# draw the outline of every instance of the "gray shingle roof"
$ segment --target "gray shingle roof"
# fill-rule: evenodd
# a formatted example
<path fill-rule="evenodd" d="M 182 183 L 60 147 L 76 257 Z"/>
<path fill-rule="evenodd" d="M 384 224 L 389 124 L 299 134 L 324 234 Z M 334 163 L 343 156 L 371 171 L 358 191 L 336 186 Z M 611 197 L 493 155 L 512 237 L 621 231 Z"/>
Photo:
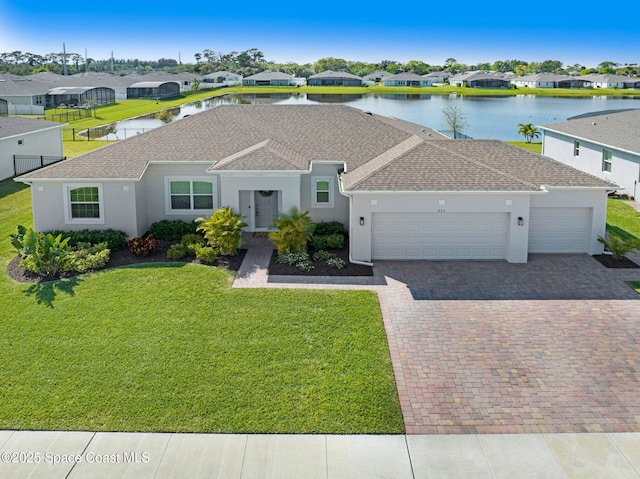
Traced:
<path fill-rule="evenodd" d="M 613 148 L 640 154 L 640 109 L 614 113 L 607 112 L 600 115 L 586 116 L 562 122 L 542 125 L 543 129 L 564 134 L 574 138 L 589 141 Z"/>
<path fill-rule="evenodd" d="M 0 117 L 0 139 L 49 129 L 54 128 L 59 128 L 65 125 L 61 123 L 47 121 L 15 116 L 10 117 Z"/>
<path fill-rule="evenodd" d="M 345 105 L 224 105 L 177 121 L 170 124 L 69 160 L 23 175 L 23 179 L 139 179 L 150 161 L 201 162 L 208 172 L 247 170 L 308 171 L 312 161 L 344 162 L 347 166 L 342 182 L 346 190 L 385 191 L 537 191 L 543 185 L 559 186 L 610 187 L 614 185 L 550 159 L 498 141 L 486 140 L 448 140 L 432 130 L 400 120 L 372 115 Z"/>
<path fill-rule="evenodd" d="M 497 140 L 449 140 L 423 142 L 411 150 L 392 159 L 368 177 L 359 178 L 359 170 L 346 174 L 344 179 L 345 189 L 371 191 L 539 191 L 543 186 L 572 187 L 594 187 L 609 188 L 615 185 L 553 160 Z"/>
<path fill-rule="evenodd" d="M 316 74 L 309 76 L 310 79 L 323 78 L 346 78 L 362 80 L 362 78 L 356 75 L 346 72 L 336 72 L 329 70 Z"/>
<path fill-rule="evenodd" d="M 293 76 L 285 73 L 279 72 L 265 71 L 249 76 L 245 77 L 245 79 L 250 80 L 259 80 L 280 79 L 292 79 Z"/>

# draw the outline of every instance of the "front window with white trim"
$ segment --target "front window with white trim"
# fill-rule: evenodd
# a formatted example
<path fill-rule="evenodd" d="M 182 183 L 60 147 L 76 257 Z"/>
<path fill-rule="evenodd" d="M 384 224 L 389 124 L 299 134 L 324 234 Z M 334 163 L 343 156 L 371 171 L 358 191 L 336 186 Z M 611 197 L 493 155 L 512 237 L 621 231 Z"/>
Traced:
<path fill-rule="evenodd" d="M 312 207 L 318 208 L 327 207 L 333 207 L 334 203 L 334 196 L 333 177 L 312 177 Z"/>
<path fill-rule="evenodd" d="M 166 207 L 167 213 L 178 213 L 193 212 L 195 213 L 214 211 L 217 200 L 215 181 L 210 178 L 203 179 L 181 178 L 173 178 L 166 178 L 166 182 L 167 202 Z"/>
<path fill-rule="evenodd" d="M 94 223 L 103 224 L 104 220 L 103 193 L 101 184 L 65 184 L 63 187 L 64 191 L 65 213 L 65 222 L 69 224 L 78 223 L 78 224 L 89 223 Z"/>

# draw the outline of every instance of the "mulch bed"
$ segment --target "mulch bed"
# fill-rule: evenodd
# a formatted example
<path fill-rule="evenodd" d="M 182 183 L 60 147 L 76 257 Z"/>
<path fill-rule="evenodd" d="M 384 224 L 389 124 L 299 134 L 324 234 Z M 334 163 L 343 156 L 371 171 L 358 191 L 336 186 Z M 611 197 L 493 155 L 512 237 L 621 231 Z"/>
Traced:
<path fill-rule="evenodd" d="M 276 260 L 278 255 L 276 250 L 273 251 L 268 268 L 268 275 L 285 275 L 308 276 L 373 276 L 373 271 L 372 267 L 368 266 L 350 263 L 348 255 L 348 249 L 335 250 L 331 249 L 327 250 L 345 261 L 346 265 L 344 268 L 340 269 L 333 268 L 327 265 L 326 262 L 313 262 L 315 268 L 308 272 L 304 272 L 294 266 L 278 263 Z M 309 251 L 310 256 L 313 257 L 313 251 Z"/>
<path fill-rule="evenodd" d="M 213 264 L 203 263 L 194 257 L 188 257 L 178 260 L 167 259 L 166 254 L 168 249 L 176 241 L 160 241 L 159 249 L 149 256 L 141 257 L 132 255 L 126 247 L 116 251 L 112 251 L 109 260 L 105 266 L 99 270 L 117 267 L 144 263 L 165 262 L 172 262 L 202 264 L 227 269 L 233 271 L 238 271 L 247 252 L 247 249 L 240 249 L 237 256 L 219 256 Z M 9 264 L 7 270 L 8 276 L 19 282 L 26 283 L 35 283 L 72 277 L 78 275 L 73 273 L 63 273 L 55 277 L 49 276 L 41 276 L 26 270 L 19 266 L 20 257 L 16 257 Z"/>
<path fill-rule="evenodd" d="M 627 258 L 623 258 L 619 260 L 613 259 L 612 255 L 606 255 L 603 254 L 599 255 L 593 255 L 591 256 L 603 265 L 608 268 L 640 268 L 640 266 L 631 260 Z"/>

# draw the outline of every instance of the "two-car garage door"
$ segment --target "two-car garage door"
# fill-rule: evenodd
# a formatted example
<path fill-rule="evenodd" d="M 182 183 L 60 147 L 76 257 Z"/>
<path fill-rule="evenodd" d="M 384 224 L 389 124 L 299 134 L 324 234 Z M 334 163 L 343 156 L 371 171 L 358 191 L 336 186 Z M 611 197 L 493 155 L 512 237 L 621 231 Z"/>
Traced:
<path fill-rule="evenodd" d="M 504 213 L 373 213 L 372 218 L 372 259 L 504 259 L 506 255 L 508 214 Z M 585 253 L 588 249 L 588 241 L 591 224 L 591 210 L 587 208 L 569 208 L 531 207 L 529 220 L 528 253 Z"/>
<path fill-rule="evenodd" d="M 505 259 L 506 249 L 507 217 L 506 213 L 373 213 L 372 218 L 372 259 Z"/>

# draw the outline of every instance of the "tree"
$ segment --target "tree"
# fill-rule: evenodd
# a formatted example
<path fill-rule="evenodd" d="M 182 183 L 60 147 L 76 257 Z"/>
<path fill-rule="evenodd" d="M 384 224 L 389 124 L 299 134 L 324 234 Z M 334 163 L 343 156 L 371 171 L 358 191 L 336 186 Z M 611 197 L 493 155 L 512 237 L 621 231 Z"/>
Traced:
<path fill-rule="evenodd" d="M 409 60 L 404 66 L 405 71 L 414 73 L 418 75 L 423 75 L 427 73 L 429 69 L 429 65 L 422 61 L 416 60 Z"/>
<path fill-rule="evenodd" d="M 614 74 L 616 70 L 615 70 L 619 65 L 619 63 L 617 63 L 609 61 L 605 61 L 600 63 L 597 67 L 597 69 L 598 73 L 603 74 Z"/>
<path fill-rule="evenodd" d="M 456 139 L 463 130 L 467 128 L 468 124 L 466 117 L 463 111 L 460 107 L 455 106 L 451 106 L 441 110 L 444 116 L 444 120 L 449 129 L 453 131 L 453 138 Z"/>
<path fill-rule="evenodd" d="M 520 127 L 516 133 L 521 134 L 526 138 L 527 143 L 531 143 L 532 139 L 540 137 L 540 133 L 537 128 L 531 123 L 527 124 L 521 123 L 517 125 Z"/>

